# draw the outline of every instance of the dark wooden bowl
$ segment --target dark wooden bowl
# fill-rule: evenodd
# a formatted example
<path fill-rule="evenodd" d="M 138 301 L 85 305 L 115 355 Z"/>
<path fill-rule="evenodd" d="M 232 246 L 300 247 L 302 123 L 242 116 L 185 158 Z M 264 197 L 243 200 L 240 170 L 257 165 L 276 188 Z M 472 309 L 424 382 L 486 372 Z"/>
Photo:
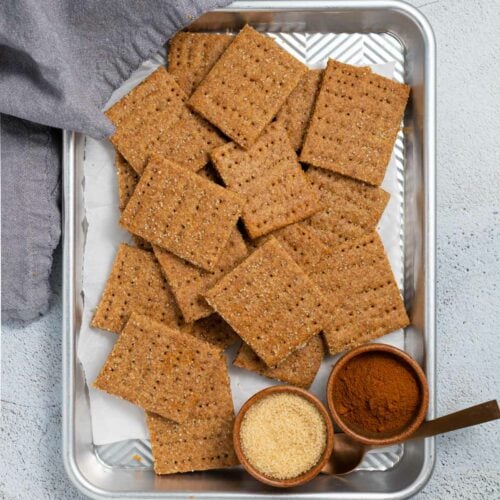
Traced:
<path fill-rule="evenodd" d="M 250 474 L 256 479 L 268 485 L 281 488 L 288 488 L 302 485 L 310 481 L 317 476 L 331 456 L 333 448 L 334 432 L 332 423 L 329 414 L 327 410 L 320 400 L 306 390 L 297 387 L 289 386 L 274 386 L 265 389 L 259 392 L 246 401 L 236 417 L 233 430 L 233 441 L 236 454 L 240 462 L 249 474 Z M 298 395 L 304 398 L 310 402 L 316 407 L 323 417 L 326 425 L 327 439 L 325 449 L 321 458 L 317 464 L 310 470 L 294 478 L 281 480 L 268 477 L 257 470 L 251 465 L 245 456 L 241 446 L 240 435 L 241 423 L 246 413 L 253 404 L 270 395 L 279 393 L 290 393 Z"/>
<path fill-rule="evenodd" d="M 368 344 L 359 347 L 347 352 L 336 364 L 333 368 L 328 380 L 327 391 L 327 400 L 329 409 L 335 422 L 342 430 L 346 434 L 355 440 L 367 445 L 378 446 L 383 446 L 393 444 L 407 440 L 420 426 L 425 418 L 428 406 L 429 398 L 429 392 L 427 380 L 425 375 L 419 364 L 405 352 L 392 346 L 385 344 Z M 388 353 L 401 361 L 413 372 L 420 387 L 420 391 L 421 399 L 419 408 L 410 424 L 398 433 L 389 436 L 381 434 L 380 437 L 368 436 L 364 435 L 349 427 L 337 412 L 333 398 L 333 388 L 340 372 L 353 358 L 369 352 Z"/>

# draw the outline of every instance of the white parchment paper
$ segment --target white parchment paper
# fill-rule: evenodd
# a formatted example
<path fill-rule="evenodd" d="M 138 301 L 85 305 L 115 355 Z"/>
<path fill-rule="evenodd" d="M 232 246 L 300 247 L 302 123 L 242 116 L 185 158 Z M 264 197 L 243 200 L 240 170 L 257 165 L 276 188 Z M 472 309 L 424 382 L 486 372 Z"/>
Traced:
<path fill-rule="evenodd" d="M 85 210 L 88 226 L 84 256 L 83 282 L 84 308 L 78 347 L 78 357 L 84 369 L 89 391 L 94 444 L 101 445 L 127 439 L 148 439 L 148 435 L 143 411 L 132 404 L 92 388 L 91 383 L 96 378 L 118 335 L 91 328 L 90 322 L 101 296 L 119 244 L 123 242 L 130 242 L 130 236 L 118 226 L 119 214 L 117 179 L 114 164 L 114 150 L 109 142 L 85 138 L 84 187 Z M 382 187 L 391 193 L 391 198 L 378 227 L 398 283 L 403 284 L 402 266 L 403 252 L 401 245 L 400 229 L 402 225 L 402 195 L 396 163 L 392 158 Z M 278 383 L 230 365 L 235 353 L 235 348 L 227 352 L 233 397 L 236 412 L 251 395 L 264 388 Z M 117 101 L 165 61 L 164 55 L 159 55 L 141 66 L 124 85 L 113 94 L 109 106 Z M 329 357 L 324 361 L 311 389 L 319 398 L 324 399 L 326 382 L 332 365 L 337 358 Z M 403 335 L 401 330 L 379 340 L 403 348 Z M 395 63 L 371 66 L 374 71 L 386 77 L 392 77 Z"/>

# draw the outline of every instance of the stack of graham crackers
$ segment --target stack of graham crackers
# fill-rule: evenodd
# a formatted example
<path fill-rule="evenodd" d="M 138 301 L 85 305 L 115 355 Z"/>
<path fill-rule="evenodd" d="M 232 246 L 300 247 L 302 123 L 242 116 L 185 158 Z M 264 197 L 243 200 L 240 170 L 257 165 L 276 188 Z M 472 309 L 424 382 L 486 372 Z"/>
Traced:
<path fill-rule="evenodd" d="M 168 67 L 157 70 L 106 113 L 117 129 L 111 139 L 116 149 L 121 215 L 120 224 L 134 236 L 136 247 L 121 244 L 92 325 L 120 335 L 94 386 L 142 407 L 146 412 L 157 474 L 166 474 L 231 466 L 237 463 L 232 444 L 233 406 L 224 350 L 238 340 L 242 342 L 233 365 L 275 379 L 306 388 L 312 384 L 326 350 L 330 356 L 408 325 L 408 317 L 376 227 L 390 196 L 380 188 L 409 95 L 409 88 L 377 75 L 365 67 L 355 67 L 329 60 L 325 70 L 310 70 L 267 37 L 247 26 L 237 35 L 180 33 L 171 41 Z"/>

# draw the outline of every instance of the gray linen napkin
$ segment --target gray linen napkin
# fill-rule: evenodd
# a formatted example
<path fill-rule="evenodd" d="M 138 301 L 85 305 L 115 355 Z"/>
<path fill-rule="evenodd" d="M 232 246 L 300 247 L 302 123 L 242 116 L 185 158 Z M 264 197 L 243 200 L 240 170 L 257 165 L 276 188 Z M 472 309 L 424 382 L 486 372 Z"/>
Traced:
<path fill-rule="evenodd" d="M 101 111 L 113 91 L 145 60 L 154 55 L 172 35 L 205 12 L 229 4 L 230 0 L 3 0 L 0 4 L 0 100 L 1 126 L 0 130 L 2 213 L 2 319 L 30 320 L 47 311 L 49 295 L 49 277 L 53 251 L 59 240 L 60 218 L 57 201 L 59 195 L 60 133 L 52 128 L 76 130 L 100 139 L 112 133 L 113 129 Z"/>

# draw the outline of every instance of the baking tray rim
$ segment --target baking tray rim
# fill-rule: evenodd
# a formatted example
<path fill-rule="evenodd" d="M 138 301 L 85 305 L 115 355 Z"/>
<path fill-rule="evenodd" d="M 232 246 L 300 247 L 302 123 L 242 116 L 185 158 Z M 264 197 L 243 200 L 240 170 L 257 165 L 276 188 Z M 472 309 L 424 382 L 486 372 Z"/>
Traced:
<path fill-rule="evenodd" d="M 213 12 L 257 11 L 310 11 L 325 9 L 344 11 L 351 10 L 375 10 L 388 9 L 400 11 L 418 27 L 423 36 L 425 53 L 424 60 L 425 76 L 423 155 L 425 193 L 424 208 L 425 219 L 424 224 L 425 244 L 424 248 L 425 270 L 425 341 L 426 373 L 431 391 L 428 418 L 435 418 L 436 393 L 435 287 L 436 212 L 435 129 L 436 87 L 435 66 L 436 62 L 434 33 L 425 16 L 416 8 L 400 0 L 319 0 L 313 1 L 301 0 L 279 1 L 258 0 L 254 1 L 237 1 Z M 63 279 L 62 356 L 62 440 L 63 463 L 68 477 L 80 492 L 92 498 L 138 498 L 183 497 L 191 495 L 202 496 L 197 492 L 183 492 L 182 496 L 177 493 L 136 491 L 120 492 L 111 492 L 95 486 L 82 474 L 76 461 L 74 442 L 74 411 L 75 395 L 73 379 L 76 361 L 76 350 L 74 332 L 75 307 L 74 300 L 75 285 L 73 244 L 75 236 L 74 203 L 74 175 L 75 132 L 65 130 L 63 134 Z M 414 482 L 403 490 L 386 493 L 342 493 L 343 498 L 387 499 L 408 498 L 422 489 L 431 477 L 435 463 L 435 438 L 428 438 L 425 443 L 423 467 Z M 232 493 L 208 492 L 201 495 L 207 498 L 235 497 Z M 304 497 L 316 499 L 326 497 L 323 493 L 307 493 Z M 240 498 L 256 497 L 255 493 L 238 492 Z M 265 493 L 258 495 L 263 498 L 274 496 Z"/>

